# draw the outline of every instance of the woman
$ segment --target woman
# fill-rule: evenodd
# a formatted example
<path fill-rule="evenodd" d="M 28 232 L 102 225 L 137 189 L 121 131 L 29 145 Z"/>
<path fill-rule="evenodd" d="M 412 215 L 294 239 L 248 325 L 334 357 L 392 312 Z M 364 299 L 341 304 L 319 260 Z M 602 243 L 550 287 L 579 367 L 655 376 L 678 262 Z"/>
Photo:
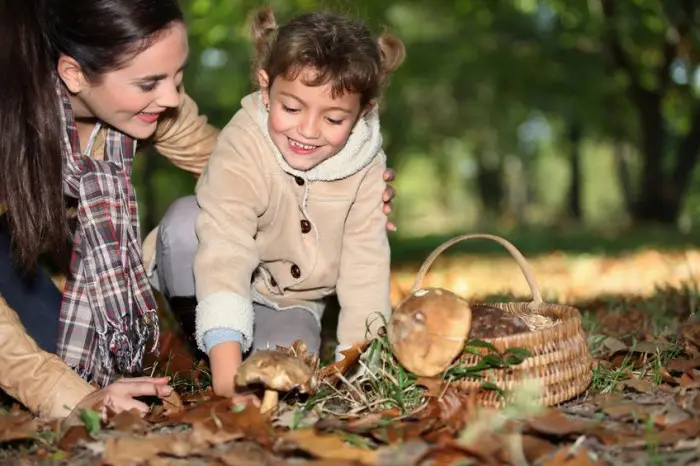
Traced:
<path fill-rule="evenodd" d="M 0 0 L 0 80 L 0 197 L 4 214 L 0 223 L 0 387 L 42 417 L 65 417 L 75 406 L 92 406 L 99 401 L 114 411 L 136 408 L 145 413 L 147 406 L 133 398 L 142 395 L 168 395 L 172 389 L 165 378 L 114 379 L 117 373 L 139 373 L 147 340 L 157 340 L 158 323 L 155 303 L 143 263 L 152 253 L 142 254 L 135 193 L 129 179 L 137 142 L 152 142 L 160 153 L 185 170 L 200 174 L 218 134 L 198 113 L 196 105 L 181 90 L 182 71 L 188 54 L 187 33 L 176 0 Z M 61 294 L 37 263 L 42 252 L 57 257 L 69 240 L 72 252 L 66 289 Z M 77 373 L 105 388 L 98 390 L 83 380 Z"/>

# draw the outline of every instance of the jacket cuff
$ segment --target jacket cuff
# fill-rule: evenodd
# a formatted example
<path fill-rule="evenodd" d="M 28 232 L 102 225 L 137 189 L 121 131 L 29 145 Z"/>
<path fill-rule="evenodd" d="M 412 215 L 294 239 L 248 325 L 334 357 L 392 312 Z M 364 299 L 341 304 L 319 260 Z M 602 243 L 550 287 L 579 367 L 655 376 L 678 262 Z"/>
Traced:
<path fill-rule="evenodd" d="M 56 380 L 52 388 L 48 390 L 48 396 L 44 397 L 36 409 L 38 417 L 45 419 L 62 419 L 67 417 L 71 412 L 84 398 L 98 389 L 88 383 L 80 377 L 62 361 L 52 355 L 47 364 L 51 369 L 61 373 Z"/>
<path fill-rule="evenodd" d="M 208 296 L 199 302 L 196 309 L 196 339 L 198 347 L 206 353 L 206 346 L 204 342 L 204 334 L 210 330 L 221 328 L 236 330 L 242 334 L 241 349 L 243 353 L 247 352 L 252 344 L 254 315 L 252 301 L 234 292 L 218 292 Z"/>

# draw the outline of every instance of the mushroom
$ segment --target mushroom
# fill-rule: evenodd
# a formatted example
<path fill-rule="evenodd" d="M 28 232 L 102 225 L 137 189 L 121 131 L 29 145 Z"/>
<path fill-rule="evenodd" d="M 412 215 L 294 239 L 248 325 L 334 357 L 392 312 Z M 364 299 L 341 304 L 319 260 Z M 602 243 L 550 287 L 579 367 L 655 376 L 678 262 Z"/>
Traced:
<path fill-rule="evenodd" d="M 276 408 L 279 400 L 279 392 L 285 392 L 296 389 L 301 393 L 310 393 L 315 390 L 317 383 L 314 373 L 303 361 L 285 352 L 274 350 L 260 350 L 248 357 L 240 366 L 234 379 L 235 386 L 246 386 L 260 383 L 264 388 L 264 395 L 260 409 L 261 413 L 268 413 Z"/>
<path fill-rule="evenodd" d="M 391 315 L 387 328 L 389 342 L 392 352 L 401 364 L 416 375 L 427 377 L 433 377 L 445 370 L 463 350 L 466 339 L 471 329 L 472 315 L 470 306 L 464 299 L 449 291 L 438 288 L 424 288 L 415 291 L 405 298 Z"/>

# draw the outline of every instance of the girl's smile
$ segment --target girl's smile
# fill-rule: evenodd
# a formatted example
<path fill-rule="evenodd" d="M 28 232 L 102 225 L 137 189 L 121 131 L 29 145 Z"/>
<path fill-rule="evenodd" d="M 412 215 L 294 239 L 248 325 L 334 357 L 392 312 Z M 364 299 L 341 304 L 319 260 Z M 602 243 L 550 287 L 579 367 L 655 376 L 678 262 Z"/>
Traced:
<path fill-rule="evenodd" d="M 262 70 L 259 75 L 259 83 L 263 93 L 263 100 L 269 107 L 268 131 L 273 142 L 289 165 L 296 170 L 308 171 L 341 151 L 346 144 L 355 124 L 363 113 L 360 103 L 360 94 L 352 92 L 346 92 L 341 95 L 333 97 L 331 83 L 314 86 L 307 85 L 306 82 L 312 82 L 317 70 L 305 67 L 292 80 L 282 74 L 276 77 L 271 87 L 268 87 L 267 74 Z"/>

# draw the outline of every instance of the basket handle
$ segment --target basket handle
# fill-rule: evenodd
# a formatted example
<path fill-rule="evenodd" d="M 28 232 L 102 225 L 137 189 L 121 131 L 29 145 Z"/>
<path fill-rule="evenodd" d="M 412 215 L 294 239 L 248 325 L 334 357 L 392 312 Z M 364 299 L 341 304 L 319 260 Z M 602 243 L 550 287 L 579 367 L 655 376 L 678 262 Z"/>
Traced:
<path fill-rule="evenodd" d="M 499 243 L 505 247 L 518 264 L 529 286 L 533 298 L 532 305 L 539 305 L 543 303 L 542 297 L 531 267 L 519 250 L 510 242 L 498 236 L 487 234 L 468 234 L 458 236 L 446 241 L 436 248 L 425 261 L 418 272 L 413 288 L 413 292 L 417 291 L 421 286 L 424 277 L 434 260 L 447 248 L 461 241 L 469 239 L 489 239 Z"/>

